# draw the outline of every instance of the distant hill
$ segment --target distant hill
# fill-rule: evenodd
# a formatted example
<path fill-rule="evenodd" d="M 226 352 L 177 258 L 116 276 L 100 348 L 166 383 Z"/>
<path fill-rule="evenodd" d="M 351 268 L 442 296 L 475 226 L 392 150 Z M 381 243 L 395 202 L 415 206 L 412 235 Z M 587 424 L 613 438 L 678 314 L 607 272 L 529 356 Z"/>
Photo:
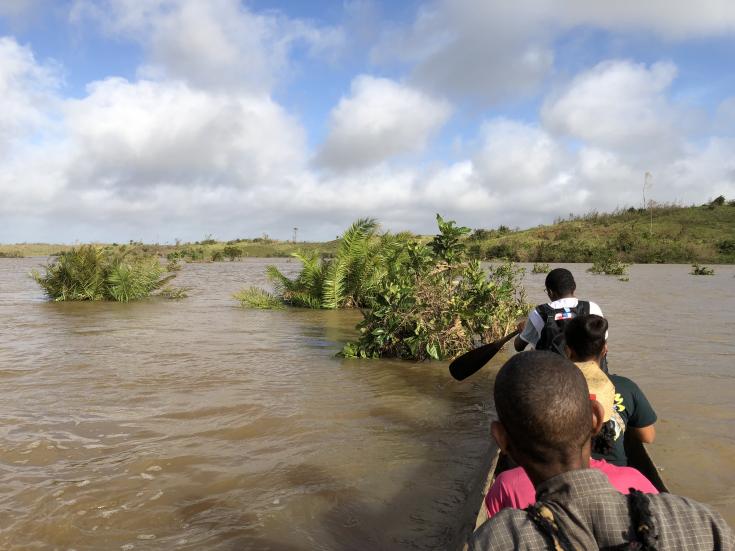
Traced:
<path fill-rule="evenodd" d="M 594 212 L 557 221 L 553 224 L 522 230 L 512 230 L 504 226 L 494 229 L 476 229 L 466 240 L 471 256 L 484 260 L 503 258 L 527 262 L 591 262 L 607 255 L 625 262 L 646 263 L 735 263 L 735 201 L 726 201 L 723 196 L 707 204 L 699 206 L 654 205 L 651 209 L 628 208 L 610 213 Z M 296 251 L 306 252 L 314 251 L 327 255 L 334 254 L 338 241 L 308 243 L 272 240 L 266 237 L 219 242 L 209 238 L 199 242 L 174 245 L 155 245 L 132 242 L 123 245 L 186 261 L 225 260 L 230 250 L 239 257 L 285 257 Z M 0 257 L 46 256 L 70 249 L 70 245 L 30 244 L 0 245 Z M 415 236 L 426 242 L 431 236 Z"/>
<path fill-rule="evenodd" d="M 724 197 L 719 197 L 710 203 L 699 206 L 684 207 L 671 205 L 655 205 L 650 209 L 631 208 L 607 214 L 595 212 L 558 221 L 550 225 L 514 231 L 502 226 L 494 230 L 476 229 L 468 239 L 469 250 L 473 256 L 484 259 L 505 258 L 517 261 L 534 262 L 591 262 L 603 255 L 611 253 L 621 261 L 639 263 L 685 263 L 692 262 L 717 263 L 735 263 L 735 201 L 726 201 Z"/>

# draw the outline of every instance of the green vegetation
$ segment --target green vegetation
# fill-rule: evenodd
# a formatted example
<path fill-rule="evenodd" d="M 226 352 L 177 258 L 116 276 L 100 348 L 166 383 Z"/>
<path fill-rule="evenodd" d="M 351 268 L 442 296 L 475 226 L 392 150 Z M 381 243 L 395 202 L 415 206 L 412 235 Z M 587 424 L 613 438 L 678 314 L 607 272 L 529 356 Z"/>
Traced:
<path fill-rule="evenodd" d="M 242 306 L 246 308 L 265 309 L 281 309 L 285 308 L 283 301 L 279 298 L 258 287 L 248 287 L 234 294 L 233 297 L 240 302 Z"/>
<path fill-rule="evenodd" d="M 299 307 L 332 309 L 370 306 L 378 285 L 387 272 L 389 263 L 394 251 L 407 237 L 403 234 L 379 234 L 377 221 L 367 218 L 359 220 L 352 224 L 339 240 L 336 253 L 331 257 L 324 257 L 313 251 L 309 253 L 295 253 L 291 255 L 302 263 L 302 270 L 296 278 L 290 280 L 274 266 L 267 267 L 267 275 L 274 287 L 276 297 L 285 304 Z"/>
<path fill-rule="evenodd" d="M 532 273 L 537 274 L 545 274 L 549 272 L 550 268 L 549 264 L 545 263 L 534 263 L 532 270 Z"/>
<path fill-rule="evenodd" d="M 160 289 L 173 278 L 173 274 L 163 277 L 165 272 L 159 262 L 157 257 L 132 248 L 124 250 L 108 250 L 92 245 L 83 245 L 60 254 L 56 260 L 46 265 L 44 276 L 35 270 L 31 275 L 42 288 L 48 297 L 56 301 L 90 301 L 107 300 L 125 302 L 141 299 Z"/>
<path fill-rule="evenodd" d="M 243 250 L 239 247 L 232 245 L 226 245 L 223 250 L 223 255 L 231 261 L 235 261 L 234 260 L 243 257 Z"/>
<path fill-rule="evenodd" d="M 361 335 L 356 342 L 347 344 L 342 351 L 345 357 L 393 357 L 416 360 L 452 358 L 472 348 L 477 335 L 483 343 L 495 340 L 510 331 L 517 319 L 525 314 L 528 308 L 520 281 L 522 270 L 507 263 L 486 271 L 477 260 L 468 259 L 463 237 L 470 232 L 469 228 L 456 227 L 453 221 L 445 221 L 437 214 L 439 233 L 427 244 L 413 240 L 404 240 L 392 249 L 385 275 L 378 282 L 370 309 L 363 310 L 364 320 L 357 325 Z"/>
<path fill-rule="evenodd" d="M 616 259 L 614 254 L 610 251 L 603 251 L 598 253 L 591 267 L 586 271 L 596 274 L 600 274 L 622 276 L 626 275 L 628 264 L 622 262 Z"/>
<path fill-rule="evenodd" d="M 166 271 L 171 272 L 181 271 L 182 267 L 180 263 L 176 260 L 169 260 L 166 266 Z"/>
<path fill-rule="evenodd" d="M 162 288 L 158 294 L 160 296 L 172 300 L 180 300 L 188 297 L 188 291 L 191 290 L 187 287 L 175 287 L 167 285 Z"/>
<path fill-rule="evenodd" d="M 705 204 L 687 207 L 663 204 L 651 204 L 650 209 L 626 208 L 607 214 L 595 211 L 579 216 L 571 215 L 552 224 L 523 230 L 514 230 L 504 225 L 491 229 L 477 229 L 464 237 L 469 258 L 484 260 L 500 259 L 535 263 L 594 262 L 604 251 L 612 251 L 615 260 L 626 263 L 689 263 L 696 262 L 712 264 L 735 263 L 735 201 L 719 196 Z M 222 242 L 208 236 L 201 241 L 171 245 L 149 244 L 131 241 L 126 245 L 98 245 L 110 250 L 132 247 L 173 260 L 188 262 L 209 262 L 215 260 L 237 260 L 244 257 L 287 257 L 297 253 L 304 258 L 334 256 L 341 240 L 319 243 L 279 241 L 264 236 L 252 239 L 238 239 Z M 72 246 L 41 244 L 0 245 L 0 257 L 52 256 L 70 250 Z M 429 242 L 429 236 L 415 238 L 424 243 Z"/>
<path fill-rule="evenodd" d="M 20 251 L 16 250 L 11 250 L 9 251 L 0 251 L 0 258 L 23 258 L 23 255 Z"/>
<path fill-rule="evenodd" d="M 653 205 L 650 211 L 636 208 L 621 209 L 609 214 L 593 212 L 580 216 L 570 215 L 567 219 L 557 220 L 554 224 L 518 231 L 510 231 L 506 226 L 495 230 L 477 229 L 469 236 L 471 257 L 486 260 L 497 258 L 528 262 L 594 262 L 599 255 L 609 250 L 617 261 L 628 263 L 735 263 L 735 202 L 719 198 L 700 206 Z"/>
<path fill-rule="evenodd" d="M 703 266 L 695 262 L 692 266 L 692 271 L 689 273 L 692 275 L 714 275 L 714 269 Z"/>

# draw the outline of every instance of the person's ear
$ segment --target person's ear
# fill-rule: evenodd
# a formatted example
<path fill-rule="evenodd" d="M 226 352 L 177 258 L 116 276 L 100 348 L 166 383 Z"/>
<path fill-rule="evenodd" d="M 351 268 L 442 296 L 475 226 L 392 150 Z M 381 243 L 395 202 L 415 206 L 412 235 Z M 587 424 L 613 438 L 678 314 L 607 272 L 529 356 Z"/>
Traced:
<path fill-rule="evenodd" d="M 592 434 L 593 436 L 599 433 L 604 423 L 604 417 L 605 413 L 604 408 L 597 400 L 591 400 L 592 412 Z"/>
<path fill-rule="evenodd" d="M 509 441 L 507 432 L 504 426 L 498 421 L 493 421 L 491 424 L 491 433 L 500 450 L 504 453 L 508 453 L 508 449 Z"/>
<path fill-rule="evenodd" d="M 606 341 L 603 347 L 602 354 L 602 356 L 603 358 L 607 356 L 608 350 L 608 345 Z"/>

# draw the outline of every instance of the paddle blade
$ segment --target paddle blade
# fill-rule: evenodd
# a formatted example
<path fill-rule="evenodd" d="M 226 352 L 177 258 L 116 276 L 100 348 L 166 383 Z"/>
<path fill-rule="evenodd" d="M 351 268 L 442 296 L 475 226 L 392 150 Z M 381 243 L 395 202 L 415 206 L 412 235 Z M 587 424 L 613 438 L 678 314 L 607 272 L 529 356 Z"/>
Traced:
<path fill-rule="evenodd" d="M 461 381 L 472 375 L 478 371 L 497 354 L 509 340 L 518 334 L 517 330 L 493 343 L 481 346 L 466 353 L 452 361 L 449 367 L 450 374 L 457 380 Z"/>

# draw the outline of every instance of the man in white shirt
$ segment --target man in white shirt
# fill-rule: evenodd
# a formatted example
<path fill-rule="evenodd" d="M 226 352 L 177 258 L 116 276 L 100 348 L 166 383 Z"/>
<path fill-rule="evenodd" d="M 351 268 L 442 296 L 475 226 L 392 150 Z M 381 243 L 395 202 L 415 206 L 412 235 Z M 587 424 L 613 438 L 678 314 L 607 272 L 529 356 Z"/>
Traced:
<path fill-rule="evenodd" d="M 550 350 L 565 356 L 564 329 L 568 321 L 579 315 L 585 315 L 592 314 L 604 317 L 600 308 L 596 303 L 589 301 L 580 301 L 574 296 L 576 285 L 573 275 L 569 270 L 562 268 L 557 268 L 549 272 L 545 280 L 546 292 L 549 298 L 549 303 L 539 305 L 530 312 L 527 321 L 522 322 L 517 326 L 520 333 L 514 342 L 515 349 L 519 352 L 524 350 L 529 344 L 538 350 Z M 607 362 L 603 361 L 601 368 L 607 373 Z"/>

